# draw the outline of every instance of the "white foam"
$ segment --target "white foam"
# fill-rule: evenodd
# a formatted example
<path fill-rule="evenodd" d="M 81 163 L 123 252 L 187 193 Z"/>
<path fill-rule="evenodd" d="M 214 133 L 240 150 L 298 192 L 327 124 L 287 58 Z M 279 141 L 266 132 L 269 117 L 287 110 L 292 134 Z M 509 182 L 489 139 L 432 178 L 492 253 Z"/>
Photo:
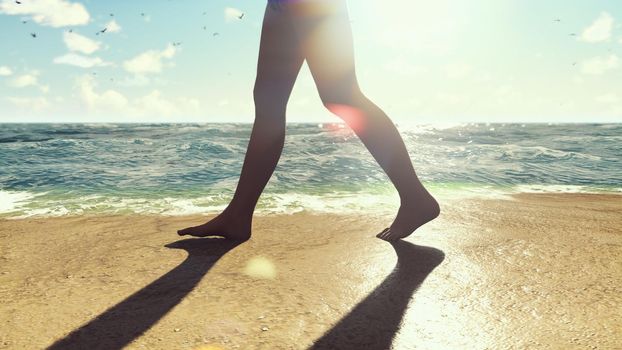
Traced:
<path fill-rule="evenodd" d="M 514 188 L 515 191 L 521 193 L 594 193 L 605 192 L 603 191 L 598 191 L 593 188 L 588 186 L 574 185 L 546 185 L 530 184 L 528 185 L 516 185 Z"/>
<path fill-rule="evenodd" d="M 0 190 L 0 213 L 8 213 L 13 212 L 18 210 L 25 205 L 28 204 L 31 199 L 35 197 L 35 195 L 29 192 L 23 191 L 8 191 Z"/>

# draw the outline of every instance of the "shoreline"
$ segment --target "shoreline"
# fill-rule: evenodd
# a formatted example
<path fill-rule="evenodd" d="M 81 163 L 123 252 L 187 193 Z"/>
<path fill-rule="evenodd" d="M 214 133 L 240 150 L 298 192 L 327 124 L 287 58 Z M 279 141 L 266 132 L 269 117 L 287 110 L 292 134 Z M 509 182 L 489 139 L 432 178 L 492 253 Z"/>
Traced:
<path fill-rule="evenodd" d="M 396 247 L 373 237 L 391 221 L 392 215 L 349 215 L 300 213 L 256 216 L 252 239 L 234 248 L 217 239 L 185 239 L 174 234 L 177 228 L 200 223 L 204 216 L 119 215 L 20 219 L 0 219 L 0 296 L 5 302 L 0 307 L 0 349 L 43 348 L 56 343 L 65 347 L 99 344 L 120 345 L 111 341 L 124 341 L 128 348 L 195 349 L 202 345 L 216 345 L 223 349 L 251 348 L 304 349 L 315 343 L 355 346 L 392 343 L 395 349 L 424 348 L 573 348 L 586 347 L 613 348 L 622 344 L 622 336 L 616 332 L 622 312 L 622 265 L 622 205 L 618 194 L 525 194 L 506 199 L 463 199 L 441 203 L 442 215 Z"/>

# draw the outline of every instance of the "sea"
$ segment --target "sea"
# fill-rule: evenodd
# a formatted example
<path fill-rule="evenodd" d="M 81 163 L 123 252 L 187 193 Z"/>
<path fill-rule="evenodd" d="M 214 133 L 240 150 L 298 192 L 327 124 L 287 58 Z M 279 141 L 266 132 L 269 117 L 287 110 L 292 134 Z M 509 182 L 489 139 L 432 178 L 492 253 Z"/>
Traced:
<path fill-rule="evenodd" d="M 6 219 L 76 215 L 116 215 L 139 214 L 176 215 L 217 213 L 227 206 L 235 190 L 253 124 L 202 124 L 0 124 L 0 218 Z M 442 201 L 472 197 L 512 199 L 512 194 L 526 192 L 577 193 L 622 193 L 622 124 L 523 124 L 469 123 L 467 124 L 398 126 L 418 175 L 427 188 Z M 324 213 L 392 213 L 399 205 L 399 198 L 393 185 L 361 142 L 349 128 L 339 123 L 289 123 L 287 127 L 285 146 L 279 163 L 258 204 L 257 213 L 268 215 L 306 211 Z"/>

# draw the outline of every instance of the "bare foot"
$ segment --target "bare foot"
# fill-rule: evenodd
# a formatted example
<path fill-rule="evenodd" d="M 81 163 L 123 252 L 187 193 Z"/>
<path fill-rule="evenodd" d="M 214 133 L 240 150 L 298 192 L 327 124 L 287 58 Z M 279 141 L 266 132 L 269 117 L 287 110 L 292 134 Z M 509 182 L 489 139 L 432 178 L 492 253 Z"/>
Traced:
<path fill-rule="evenodd" d="M 375 236 L 386 241 L 395 241 L 406 237 L 413 233 L 418 228 L 437 217 L 440 213 L 440 208 L 438 202 L 424 188 L 423 192 L 416 196 L 414 196 L 408 201 L 403 202 L 394 221 L 390 227 L 386 228 Z"/>
<path fill-rule="evenodd" d="M 251 235 L 251 231 L 252 217 L 247 219 L 228 213 L 225 209 L 225 211 L 206 223 L 201 225 L 187 228 L 180 230 L 177 232 L 180 236 L 187 235 L 198 237 L 217 236 L 232 240 L 238 240 L 245 241 L 249 239 Z"/>

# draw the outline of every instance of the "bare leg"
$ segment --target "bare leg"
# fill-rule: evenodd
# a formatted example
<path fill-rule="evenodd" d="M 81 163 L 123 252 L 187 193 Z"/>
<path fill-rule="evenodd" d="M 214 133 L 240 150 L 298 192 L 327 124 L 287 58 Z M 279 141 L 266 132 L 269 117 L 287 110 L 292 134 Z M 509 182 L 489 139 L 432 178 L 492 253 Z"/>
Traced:
<path fill-rule="evenodd" d="M 424 187 L 418 179 L 403 141 L 397 129 L 384 112 L 373 103 L 360 91 L 355 72 L 352 36 L 345 0 L 318 0 L 292 4 L 296 9 L 297 15 L 296 28 L 302 41 L 304 53 L 321 97 L 326 107 L 341 118 L 350 126 L 386 173 L 396 188 L 401 198 L 401 205 L 397 215 L 390 227 L 379 233 L 377 237 L 387 240 L 394 240 L 406 237 L 423 224 L 436 218 L 440 212 L 439 204 Z"/>
<path fill-rule="evenodd" d="M 264 17 L 254 94 L 256 113 L 255 120 L 237 188 L 233 199 L 227 208 L 219 215 L 205 224 L 178 231 L 179 235 L 206 236 L 221 236 L 231 239 L 246 239 L 250 237 L 253 212 L 260 196 L 275 169 L 283 148 L 286 123 L 286 106 L 294 84 L 304 59 L 301 52 L 298 40 L 294 32 L 291 15 L 286 11 L 280 11 L 268 6 Z"/>

